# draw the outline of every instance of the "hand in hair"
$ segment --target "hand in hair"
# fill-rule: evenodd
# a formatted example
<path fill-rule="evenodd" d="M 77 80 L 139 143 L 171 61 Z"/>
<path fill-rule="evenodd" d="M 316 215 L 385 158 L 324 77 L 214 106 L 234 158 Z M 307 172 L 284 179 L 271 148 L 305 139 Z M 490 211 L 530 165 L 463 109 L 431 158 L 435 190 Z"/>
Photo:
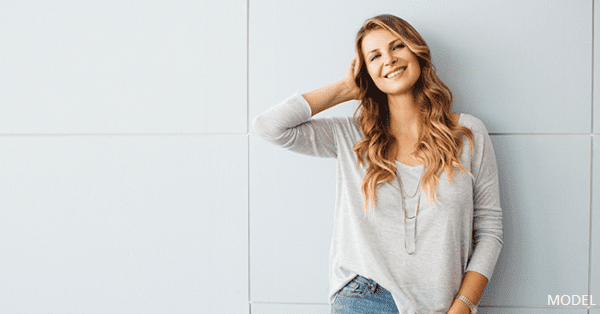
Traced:
<path fill-rule="evenodd" d="M 359 99 L 360 88 L 356 85 L 355 78 L 358 73 L 357 58 L 355 58 L 351 63 L 348 69 L 347 69 L 345 77 L 341 80 L 313 91 L 302 94 L 302 95 L 311 107 L 312 117 L 318 113 L 343 102 Z"/>
<path fill-rule="evenodd" d="M 359 99 L 360 90 L 356 83 L 356 78 L 358 74 L 360 68 L 358 65 L 358 57 L 355 57 L 350 64 L 347 70 L 343 81 L 347 87 L 348 91 L 348 95 L 354 99 Z"/>

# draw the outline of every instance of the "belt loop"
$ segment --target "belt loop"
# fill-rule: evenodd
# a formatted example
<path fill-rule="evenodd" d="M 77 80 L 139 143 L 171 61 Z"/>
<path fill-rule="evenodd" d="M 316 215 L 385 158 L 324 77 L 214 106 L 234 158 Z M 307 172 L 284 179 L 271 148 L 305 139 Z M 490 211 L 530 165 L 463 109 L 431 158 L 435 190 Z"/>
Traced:
<path fill-rule="evenodd" d="M 372 293 L 375 293 L 378 284 L 377 283 L 373 281 L 370 285 L 369 283 L 369 287 Z"/>

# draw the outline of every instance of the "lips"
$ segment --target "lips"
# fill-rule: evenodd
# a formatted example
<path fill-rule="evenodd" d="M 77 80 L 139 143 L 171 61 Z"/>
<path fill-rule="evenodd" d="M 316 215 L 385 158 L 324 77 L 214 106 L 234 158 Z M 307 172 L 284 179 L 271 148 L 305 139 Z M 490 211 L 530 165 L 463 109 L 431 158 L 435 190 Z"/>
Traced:
<path fill-rule="evenodd" d="M 403 73 L 406 69 L 406 67 L 401 67 L 393 70 L 384 76 L 386 78 L 392 78 L 399 74 Z"/>

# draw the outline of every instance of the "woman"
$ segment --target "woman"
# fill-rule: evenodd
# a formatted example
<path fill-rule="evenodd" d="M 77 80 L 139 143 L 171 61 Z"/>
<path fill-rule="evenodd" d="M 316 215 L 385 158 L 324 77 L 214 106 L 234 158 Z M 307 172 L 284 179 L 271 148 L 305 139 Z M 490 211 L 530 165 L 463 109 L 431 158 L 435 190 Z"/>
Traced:
<path fill-rule="evenodd" d="M 334 313 L 476 313 L 476 306 L 493 271 L 502 246 L 503 235 L 496 160 L 487 130 L 480 120 L 470 115 L 451 113 L 452 93 L 435 74 L 428 46 L 414 28 L 405 21 L 392 15 L 380 15 L 366 21 L 356 36 L 356 56 L 342 80 L 311 92 L 294 95 L 256 117 L 252 122 L 256 132 L 266 140 L 293 151 L 315 156 L 338 158 L 338 177 L 334 232 L 330 255 L 330 300 Z M 310 119 L 316 114 L 340 103 L 355 99 L 361 101 L 353 117 L 331 117 Z"/>

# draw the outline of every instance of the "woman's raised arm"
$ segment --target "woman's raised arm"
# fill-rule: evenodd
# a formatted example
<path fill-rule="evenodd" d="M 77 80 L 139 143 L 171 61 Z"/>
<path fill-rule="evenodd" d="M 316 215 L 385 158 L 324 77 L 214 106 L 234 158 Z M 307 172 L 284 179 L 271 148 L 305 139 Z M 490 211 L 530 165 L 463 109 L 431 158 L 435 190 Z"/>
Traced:
<path fill-rule="evenodd" d="M 343 102 L 358 99 L 359 95 L 359 89 L 355 82 L 355 78 L 358 72 L 358 67 L 356 66 L 357 58 L 353 59 L 348 68 L 345 76 L 342 80 L 310 92 L 303 94 L 302 95 L 310 105 L 312 114 L 310 115 L 313 116 L 320 112 Z"/>
<path fill-rule="evenodd" d="M 358 98 L 359 90 L 354 81 L 354 60 L 350 65 L 344 78 L 337 82 L 302 95 L 296 93 L 287 99 L 257 116 L 252 123 L 257 134 L 266 140 L 280 147 L 304 154 L 321 157 L 337 157 L 335 138 L 335 121 L 331 117 L 312 119 L 312 116 L 337 104 Z"/>

